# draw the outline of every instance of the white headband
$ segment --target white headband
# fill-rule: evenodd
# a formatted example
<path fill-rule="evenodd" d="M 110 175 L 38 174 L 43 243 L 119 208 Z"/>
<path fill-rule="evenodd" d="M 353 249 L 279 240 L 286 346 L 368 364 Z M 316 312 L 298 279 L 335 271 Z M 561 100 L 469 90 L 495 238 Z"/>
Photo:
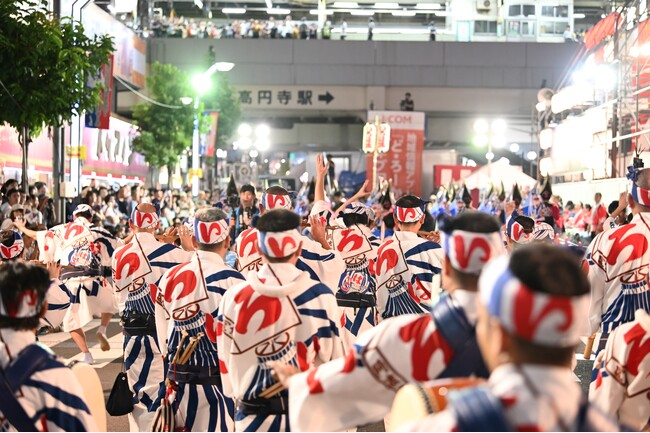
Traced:
<path fill-rule="evenodd" d="M 274 258 L 285 258 L 295 253 L 301 246 L 302 241 L 300 232 L 296 229 L 279 232 L 263 232 L 259 231 L 258 236 L 258 244 L 261 251 L 266 256 Z"/>
<path fill-rule="evenodd" d="M 450 234 L 440 232 L 442 246 L 453 268 L 461 272 L 472 274 L 479 274 L 487 262 L 497 257 L 505 252 L 503 240 L 499 232 L 485 233 L 478 233 L 459 230 L 455 230 Z"/>
<path fill-rule="evenodd" d="M 506 227 L 506 233 L 509 238 L 511 238 L 513 242 L 520 244 L 526 244 L 530 242 L 534 239 L 533 233 L 526 233 L 524 228 L 521 224 L 516 221 L 516 218 L 520 216 L 515 210 L 508 220 Z"/>
<path fill-rule="evenodd" d="M 228 222 L 224 220 L 205 222 L 194 219 L 194 235 L 197 243 L 206 244 L 217 244 L 225 240 L 229 233 L 229 227 Z"/>
<path fill-rule="evenodd" d="M 419 221 L 424 215 L 424 210 L 420 207 L 414 207 L 410 208 L 395 206 L 394 213 L 398 222 L 405 223 L 411 223 Z"/>
<path fill-rule="evenodd" d="M 497 318 L 508 332 L 526 341 L 544 346 L 561 347 L 569 347 L 578 343 L 581 336 L 586 334 L 587 312 L 589 308 L 590 294 L 576 297 L 553 295 L 533 291 L 512 274 L 509 268 L 509 256 L 503 256 L 494 260 L 484 268 L 479 281 L 479 290 L 482 303 L 486 306 L 491 316 Z"/>
<path fill-rule="evenodd" d="M 33 289 L 29 289 L 20 293 L 16 304 L 6 305 L 0 298 L 0 316 L 16 319 L 27 318 L 32 318 L 40 315 L 44 299 L 40 299 L 37 290 Z"/>
<path fill-rule="evenodd" d="M 138 210 L 136 205 L 132 212 L 131 218 L 133 225 L 139 228 L 146 229 L 154 227 L 158 223 L 159 219 L 157 212 L 142 212 Z"/>
<path fill-rule="evenodd" d="M 263 193 L 261 200 L 261 204 L 263 208 L 267 210 L 271 210 L 281 208 L 287 209 L 291 210 L 292 205 L 291 195 L 279 195 L 267 193 Z"/>
<path fill-rule="evenodd" d="M 0 257 L 4 260 L 8 260 L 13 259 L 21 254 L 24 248 L 24 241 L 20 233 L 14 230 L 13 231 L 13 243 L 10 247 L 0 244 Z"/>
<path fill-rule="evenodd" d="M 555 240 L 555 233 L 553 227 L 547 223 L 539 221 L 537 221 L 534 226 L 532 236 L 534 240 L 539 241 L 551 241 L 551 242 Z"/>

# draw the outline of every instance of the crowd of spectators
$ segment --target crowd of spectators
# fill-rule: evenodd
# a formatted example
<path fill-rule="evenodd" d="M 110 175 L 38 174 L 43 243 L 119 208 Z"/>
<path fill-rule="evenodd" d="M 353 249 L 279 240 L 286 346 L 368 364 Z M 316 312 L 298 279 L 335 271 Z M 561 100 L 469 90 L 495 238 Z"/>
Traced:
<path fill-rule="evenodd" d="M 192 18 L 176 17 L 155 17 L 151 22 L 151 27 L 143 32 L 146 36 L 155 37 L 186 38 L 214 39 L 231 38 L 239 39 L 243 38 L 262 39 L 318 39 L 318 24 L 314 21 L 308 21 L 306 17 L 296 21 L 290 15 L 281 20 L 271 17 L 267 20 L 235 20 L 227 24 L 220 25 L 208 20 L 196 20 Z M 321 31 L 321 38 L 330 39 L 332 31 L 332 23 L 327 21 Z M 347 24 L 344 19 L 341 24 L 341 36 L 345 35 Z"/>
<path fill-rule="evenodd" d="M 0 211 L 1 230 L 14 229 L 13 222 L 17 219 L 25 220 L 28 229 L 43 230 L 72 219 L 72 212 L 78 204 L 87 204 L 93 208 L 93 224 L 104 228 L 120 239 L 129 235 L 128 221 L 135 206 L 141 202 L 151 203 L 160 209 L 162 229 L 177 227 L 198 208 L 212 206 L 211 192 L 207 191 L 200 191 L 197 197 L 193 199 L 189 188 L 176 190 L 148 189 L 139 184 L 130 186 L 109 186 L 93 182 L 82 190 L 81 194 L 76 198 L 65 202 L 65 221 L 61 221 L 56 214 L 54 201 L 45 183 L 37 182 L 29 187 L 29 193 L 25 194 L 16 180 L 10 179 L 5 182 L 0 189 L 2 200 Z"/>

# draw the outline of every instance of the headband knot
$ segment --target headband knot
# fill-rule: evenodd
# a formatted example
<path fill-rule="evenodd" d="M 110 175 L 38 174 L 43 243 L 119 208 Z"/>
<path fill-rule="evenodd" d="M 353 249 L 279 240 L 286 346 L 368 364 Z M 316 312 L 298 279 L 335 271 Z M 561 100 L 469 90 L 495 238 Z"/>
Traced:
<path fill-rule="evenodd" d="M 258 236 L 258 245 L 262 253 L 267 256 L 273 258 L 285 258 L 295 253 L 301 246 L 301 235 L 297 228 L 281 232 L 265 232 L 259 231 Z"/>
<path fill-rule="evenodd" d="M 229 225 L 227 221 L 223 219 L 218 221 L 213 221 L 205 222 L 194 219 L 194 235 L 197 243 L 214 245 L 212 244 L 217 244 L 225 240 L 229 234 Z"/>
<path fill-rule="evenodd" d="M 352 214 L 367 215 L 369 221 L 373 221 L 375 218 L 375 212 L 371 208 L 360 202 L 356 201 L 347 205 L 337 217 L 341 217 L 344 215 Z"/>
<path fill-rule="evenodd" d="M 481 300 L 491 315 L 498 319 L 507 332 L 533 344 L 554 347 L 569 347 L 578 343 L 581 335 L 587 334 L 585 327 L 587 320 L 585 312 L 589 310 L 590 295 L 574 296 L 553 295 L 534 291 L 519 280 L 509 269 L 509 256 L 503 256 L 489 263 L 483 271 L 479 280 L 479 289 Z"/>
<path fill-rule="evenodd" d="M 532 233 L 527 233 L 523 225 L 516 221 L 517 218 L 521 216 L 515 209 L 511 215 L 506 225 L 506 235 L 514 242 L 520 244 L 525 244 L 531 242 L 534 238 Z"/>

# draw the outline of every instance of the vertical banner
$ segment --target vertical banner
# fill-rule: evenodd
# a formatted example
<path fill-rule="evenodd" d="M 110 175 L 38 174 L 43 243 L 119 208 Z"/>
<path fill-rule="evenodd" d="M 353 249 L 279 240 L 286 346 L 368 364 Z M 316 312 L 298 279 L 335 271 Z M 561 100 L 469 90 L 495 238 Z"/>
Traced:
<path fill-rule="evenodd" d="M 93 88 L 100 84 L 104 87 L 101 93 L 102 101 L 100 105 L 96 107 L 91 111 L 87 111 L 85 115 L 85 126 L 89 128 L 109 129 L 111 110 L 111 106 L 113 98 L 113 55 L 111 55 L 108 62 L 101 67 L 98 76 L 88 78 L 88 87 Z"/>
<path fill-rule="evenodd" d="M 368 119 L 372 121 L 378 116 L 380 122 L 390 125 L 390 151 L 378 155 L 377 164 L 377 174 L 390 180 L 393 190 L 399 195 L 409 193 L 421 196 L 422 190 L 422 155 L 424 142 L 425 114 L 421 112 L 381 111 L 368 111 Z M 373 173 L 373 154 L 366 155 L 367 179 L 372 183 Z"/>
<path fill-rule="evenodd" d="M 208 127 L 207 132 L 201 135 L 199 150 L 201 156 L 215 156 L 218 125 L 219 112 L 205 112 L 202 116 L 207 117 Z"/>

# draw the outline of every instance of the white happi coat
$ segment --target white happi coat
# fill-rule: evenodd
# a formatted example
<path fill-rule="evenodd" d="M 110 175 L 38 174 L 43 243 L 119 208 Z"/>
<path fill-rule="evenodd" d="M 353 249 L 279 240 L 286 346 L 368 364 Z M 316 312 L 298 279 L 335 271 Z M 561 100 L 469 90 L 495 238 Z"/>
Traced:
<path fill-rule="evenodd" d="M 324 249 L 320 243 L 305 236 L 301 236 L 302 248 L 301 255 L 296 265 L 301 270 L 307 271 L 312 279 L 324 283 L 333 291 L 337 289 L 340 277 L 345 270 L 345 264 L 341 257 L 334 251 Z M 249 228 L 240 234 L 236 241 L 236 247 L 237 259 L 236 266 L 237 270 L 247 277 L 249 272 L 256 272 L 261 268 L 262 258 L 258 245 L 258 231 L 254 228 Z"/>
<path fill-rule="evenodd" d="M 618 326 L 609 336 L 605 349 L 601 351 L 595 364 L 596 378 L 590 385 L 589 396 L 590 401 L 629 429 L 641 431 L 647 429 L 650 416 L 650 401 L 647 396 L 650 391 L 650 334 L 650 317 L 644 310 L 639 310 L 634 321 Z"/>
<path fill-rule="evenodd" d="M 48 303 L 48 308 L 45 316 L 41 318 L 41 326 L 49 326 L 53 328 L 57 328 L 61 325 L 70 305 L 72 295 L 63 282 L 57 278 L 52 281 L 46 295 L 46 299 Z"/>
<path fill-rule="evenodd" d="M 82 388 L 73 372 L 59 361 L 54 359 L 48 359 L 43 367 L 27 378 L 16 395 L 20 404 L 34 423 L 34 431 L 96 431 L 97 427 L 84 400 L 84 396 Z M 31 331 L 17 331 L 4 328 L 0 330 L 0 368 L 5 369 L 23 349 L 32 344 L 36 344 L 35 334 Z M 0 407 L 0 431 L 17 431 L 2 414 L 2 407 Z"/>
<path fill-rule="evenodd" d="M 121 310 L 127 313 L 131 312 L 154 315 L 155 311 L 154 300 L 158 291 L 157 287 L 162 276 L 169 268 L 190 260 L 194 252 L 185 251 L 173 245 L 159 242 L 151 233 L 140 232 L 135 234 L 131 242 L 118 248 L 113 256 L 112 265 L 114 286 L 120 301 Z M 125 332 L 124 349 L 124 360 L 129 386 L 135 396 L 134 410 L 129 416 L 131 431 L 147 431 L 150 427 L 155 411 L 159 404 L 158 396 L 164 386 L 164 368 L 162 355 L 158 346 L 156 335 L 142 335 L 132 336 Z"/>
<path fill-rule="evenodd" d="M 623 225 L 617 228 L 605 231 L 597 235 L 587 249 L 585 259 L 588 266 L 588 277 L 591 284 L 591 302 L 589 316 L 592 333 L 599 331 L 609 333 L 619 325 L 634 320 L 634 313 L 638 308 L 650 312 L 650 293 L 648 283 L 648 275 L 650 271 L 650 213 L 641 213 L 634 216 L 630 224 Z"/>
<path fill-rule="evenodd" d="M 259 393 L 275 383 L 271 377 L 271 369 L 266 363 L 270 361 L 278 361 L 296 366 L 304 371 L 315 365 L 342 356 L 343 350 L 339 326 L 336 320 L 340 315 L 333 292 L 325 285 L 313 281 L 307 273 L 290 264 L 265 264 L 258 273 L 249 273 L 247 281 L 228 291 L 222 301 L 219 322 L 218 348 L 225 368 L 222 372 L 225 393 L 236 400 L 251 400 L 259 398 Z M 289 431 L 290 427 L 285 415 L 264 416 L 244 415 L 237 412 L 236 431 Z M 286 390 L 281 394 L 286 397 Z"/>
<path fill-rule="evenodd" d="M 377 275 L 377 294 L 378 310 L 382 318 L 387 318 L 405 314 L 429 312 L 433 303 L 438 299 L 440 288 L 440 275 L 444 253 L 439 244 L 420 238 L 414 233 L 402 231 L 396 231 L 392 239 L 385 241 L 378 250 L 375 271 Z"/>
<path fill-rule="evenodd" d="M 513 431 L 573 431 L 580 406 L 582 396 L 580 386 L 575 381 L 570 368 L 540 366 L 542 365 L 523 364 L 520 370 L 512 364 L 505 364 L 496 368 L 491 374 L 487 385 L 493 395 L 499 399 L 504 409 L 504 416 Z M 458 431 L 456 415 L 448 408 L 443 411 L 401 428 L 407 431 L 432 431 L 443 432 Z M 586 415 L 589 425 L 597 431 L 619 431 L 618 426 L 597 408 L 590 406 Z M 533 392 L 529 387 L 522 373 L 526 375 L 535 388 Z M 488 420 L 486 419 L 485 431 L 492 431 Z M 569 428 L 564 430 L 563 425 Z M 538 398 L 533 394 L 538 393 Z"/>
<path fill-rule="evenodd" d="M 162 352 L 170 363 L 169 370 L 173 369 L 171 362 L 178 348 L 183 329 L 193 337 L 202 331 L 205 335 L 200 341 L 186 365 L 213 369 L 218 372 L 221 364 L 216 343 L 218 310 L 222 296 L 234 286 L 244 281 L 241 274 L 226 265 L 219 254 L 198 250 L 189 262 L 172 268 L 161 278 L 156 305 L 156 324 L 159 344 Z M 176 398 L 176 426 L 183 426 L 190 431 L 233 431 L 234 402 L 230 399 L 224 396 L 221 385 L 200 385 L 180 383 Z M 190 341 L 186 340 L 181 349 L 181 353 Z"/>
<path fill-rule="evenodd" d="M 62 266 L 70 266 L 80 268 L 87 268 L 92 266 L 110 268 L 114 249 L 122 243 L 104 229 L 95 227 L 86 219 L 78 216 L 74 221 L 56 226 L 46 231 L 37 232 L 41 260 L 46 263 L 59 261 Z M 67 332 L 81 328 L 92 320 L 93 315 L 118 312 L 117 301 L 112 287 L 104 276 L 79 276 L 62 280 L 71 294 L 70 305 L 63 319 L 63 329 Z"/>
<path fill-rule="evenodd" d="M 357 292 L 368 295 L 376 295 L 377 283 L 374 267 L 378 249 L 381 243 L 371 232 L 367 226 L 359 225 L 354 225 L 350 227 L 331 231 L 331 242 L 334 248 L 344 261 L 346 266 L 345 272 L 341 276 L 336 289 L 337 293 L 353 293 Z M 351 347 L 359 334 L 371 328 L 377 324 L 377 308 L 362 308 L 340 307 L 343 312 L 342 322 L 343 338 L 347 347 Z"/>
<path fill-rule="evenodd" d="M 336 431 L 379 421 L 389 413 L 396 392 L 408 382 L 433 380 L 442 373 L 453 358 L 454 352 L 437 328 L 431 314 L 421 315 L 405 315 L 384 320 L 375 327 L 359 335 L 353 348 L 349 349 L 344 359 L 338 359 L 320 366 L 311 372 L 298 374 L 290 378 L 289 399 L 289 412 L 292 427 L 298 431 Z M 478 293 L 456 289 L 451 296 L 463 309 L 469 324 L 476 325 Z"/>

